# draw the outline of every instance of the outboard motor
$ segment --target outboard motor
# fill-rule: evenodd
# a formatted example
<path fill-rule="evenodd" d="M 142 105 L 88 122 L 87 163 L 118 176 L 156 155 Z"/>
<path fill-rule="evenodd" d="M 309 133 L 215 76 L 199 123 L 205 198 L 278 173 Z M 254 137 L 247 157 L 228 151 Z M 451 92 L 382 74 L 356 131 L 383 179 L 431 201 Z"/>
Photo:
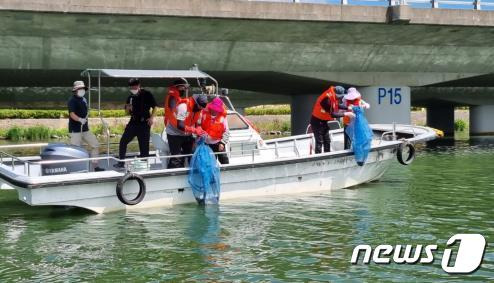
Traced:
<path fill-rule="evenodd" d="M 89 154 L 84 148 L 77 146 L 58 143 L 50 144 L 43 149 L 41 153 L 41 161 L 53 160 L 57 160 L 80 159 L 89 158 Z M 85 161 L 69 162 L 49 164 L 42 164 L 41 168 L 43 176 L 50 175 L 56 175 L 74 173 L 89 172 L 89 161 Z"/>

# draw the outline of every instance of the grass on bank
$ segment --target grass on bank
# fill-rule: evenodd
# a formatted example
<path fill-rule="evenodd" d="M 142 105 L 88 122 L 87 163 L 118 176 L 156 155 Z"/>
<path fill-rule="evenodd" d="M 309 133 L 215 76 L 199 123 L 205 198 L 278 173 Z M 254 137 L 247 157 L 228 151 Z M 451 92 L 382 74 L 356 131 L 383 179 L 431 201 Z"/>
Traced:
<path fill-rule="evenodd" d="M 21 141 L 25 140 L 30 141 L 37 141 L 55 139 L 67 139 L 69 136 L 68 130 L 66 128 L 58 129 L 54 129 L 49 127 L 43 126 L 21 127 L 15 126 L 8 129 L 4 129 L 0 130 L 0 138 L 9 140 L 14 141 Z M 109 128 L 110 130 L 110 135 L 120 135 L 124 132 L 125 126 L 124 124 L 119 124 Z M 102 125 L 96 125 L 90 127 L 91 132 L 92 132 L 96 135 L 104 135 L 104 130 Z M 152 128 L 154 132 L 162 132 L 164 126 Z"/>
<path fill-rule="evenodd" d="M 51 119 L 68 118 L 68 114 L 69 114 L 67 110 L 40 110 L 18 109 L 0 109 L 0 119 Z M 106 118 L 123 117 L 128 116 L 123 109 L 121 110 L 101 110 L 102 116 Z M 98 111 L 91 109 L 89 117 L 94 118 L 98 117 Z M 162 116 L 163 114 L 163 108 L 158 108 L 157 115 Z"/>

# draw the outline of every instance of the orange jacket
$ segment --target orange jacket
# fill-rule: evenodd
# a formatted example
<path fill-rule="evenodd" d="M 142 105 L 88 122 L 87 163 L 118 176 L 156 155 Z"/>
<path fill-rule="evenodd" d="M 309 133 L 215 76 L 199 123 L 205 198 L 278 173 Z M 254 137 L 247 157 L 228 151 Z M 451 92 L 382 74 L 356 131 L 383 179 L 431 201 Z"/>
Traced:
<path fill-rule="evenodd" d="M 347 107 L 351 105 L 354 106 L 360 106 L 360 103 L 361 99 L 356 99 L 352 100 L 347 100 L 346 99 L 345 104 Z M 349 125 L 350 121 L 350 118 L 346 116 L 344 116 L 343 119 L 343 124 L 345 125 Z"/>
<path fill-rule="evenodd" d="M 194 127 L 195 127 L 197 122 L 201 115 L 201 111 L 193 112 L 193 111 L 195 104 L 195 100 L 192 98 L 194 97 L 190 97 L 186 99 L 182 99 L 183 103 L 186 103 L 187 107 L 187 110 L 188 114 L 184 122 L 185 126 Z"/>
<path fill-rule="evenodd" d="M 333 86 L 331 86 L 331 87 L 322 93 L 317 99 L 312 112 L 312 116 L 313 116 L 321 120 L 329 121 L 334 119 L 331 115 L 331 113 L 326 112 L 326 110 L 322 108 L 321 103 L 323 99 L 329 98 L 330 104 L 333 112 L 338 112 L 339 108 L 338 105 L 338 100 Z"/>
<path fill-rule="evenodd" d="M 219 114 L 213 119 L 210 112 L 206 110 L 202 111 L 201 125 L 202 129 L 213 139 L 217 140 L 221 140 L 226 129 L 224 125 L 224 119 L 226 119 L 226 112 Z"/>
<path fill-rule="evenodd" d="M 176 110 L 176 107 L 181 103 L 185 102 L 185 100 L 180 97 L 180 93 L 178 89 L 174 86 L 170 86 L 168 92 L 167 96 L 165 97 L 164 108 L 164 121 L 165 127 L 170 123 L 175 127 L 177 127 L 177 122 L 175 114 Z M 170 105 L 170 100 L 173 98 L 175 101 L 175 105 L 172 109 Z"/>

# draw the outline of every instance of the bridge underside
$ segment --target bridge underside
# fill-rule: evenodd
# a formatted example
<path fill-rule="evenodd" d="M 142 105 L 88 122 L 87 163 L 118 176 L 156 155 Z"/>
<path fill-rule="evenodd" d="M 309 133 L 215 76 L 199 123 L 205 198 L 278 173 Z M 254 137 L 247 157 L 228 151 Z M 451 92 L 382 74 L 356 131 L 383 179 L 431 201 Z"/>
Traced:
<path fill-rule="evenodd" d="M 65 101 L 68 94 L 59 88 L 57 96 L 45 91 L 43 95 L 29 95 L 29 87 L 63 87 L 69 89 L 73 81 L 80 79 L 80 71 L 87 68 L 163 69 L 185 69 L 195 64 L 218 79 L 221 86 L 243 91 L 238 97 L 239 101 L 247 101 L 244 106 L 269 103 L 290 103 L 290 95 L 316 95 L 332 84 L 351 86 L 401 85 L 411 87 L 411 103 L 416 106 L 455 105 L 477 105 L 494 104 L 494 76 L 492 72 L 494 59 L 494 27 L 421 24 L 392 24 L 385 22 L 353 22 L 283 20 L 172 16 L 39 12 L 0 10 L 0 88 L 0 104 L 10 103 L 16 91 L 9 87 L 21 87 L 22 91 L 13 101 L 17 104 L 27 100 L 32 103 L 39 101 Z M 166 86 L 167 82 L 160 80 L 149 80 L 144 84 L 153 88 Z M 104 103 L 121 103 L 121 95 L 110 95 L 104 98 Z M 102 81 L 105 86 L 118 87 L 125 86 L 125 81 Z M 371 9 L 385 15 L 387 8 L 367 7 L 360 10 Z"/>

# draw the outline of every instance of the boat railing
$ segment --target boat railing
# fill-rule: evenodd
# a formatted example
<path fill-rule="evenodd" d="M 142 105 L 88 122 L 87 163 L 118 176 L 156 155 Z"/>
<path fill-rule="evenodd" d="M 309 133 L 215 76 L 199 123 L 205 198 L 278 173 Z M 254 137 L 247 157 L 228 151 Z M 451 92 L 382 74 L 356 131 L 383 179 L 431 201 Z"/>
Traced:
<path fill-rule="evenodd" d="M 122 162 L 127 166 L 136 160 L 146 162 L 146 166 L 149 168 L 150 164 L 154 164 L 158 163 L 158 160 L 173 158 L 185 158 L 190 157 L 194 154 L 171 155 L 161 156 L 138 157 L 122 159 L 112 156 L 105 156 L 73 159 L 51 160 L 26 160 L 6 152 L 0 150 L 0 166 L 11 166 L 12 171 L 15 172 L 16 164 L 22 164 L 24 168 L 23 174 L 30 177 L 32 172 L 31 167 L 36 166 L 55 164 L 98 161 L 104 160 L 109 164 L 112 162 Z M 247 150 L 245 149 L 236 151 L 222 152 L 215 152 L 214 155 L 225 154 L 232 155 L 240 153 L 240 156 L 250 156 L 252 163 L 256 162 L 257 153 L 267 151 L 274 151 L 274 159 L 285 158 L 280 155 L 280 151 L 286 149 L 290 149 L 295 155 L 290 157 L 300 157 L 301 155 L 298 145 L 298 139 L 293 137 L 291 144 L 286 146 L 280 145 L 278 141 L 271 144 L 274 146 L 268 146 L 264 148 L 258 148 Z M 47 146 L 47 143 L 41 143 L 39 144 L 26 144 L 2 146 L 1 149 L 6 148 L 20 148 L 28 146 L 33 147 Z M 291 140 L 284 140 L 285 143 Z M 301 139 L 306 139 L 306 137 L 302 137 Z"/>

